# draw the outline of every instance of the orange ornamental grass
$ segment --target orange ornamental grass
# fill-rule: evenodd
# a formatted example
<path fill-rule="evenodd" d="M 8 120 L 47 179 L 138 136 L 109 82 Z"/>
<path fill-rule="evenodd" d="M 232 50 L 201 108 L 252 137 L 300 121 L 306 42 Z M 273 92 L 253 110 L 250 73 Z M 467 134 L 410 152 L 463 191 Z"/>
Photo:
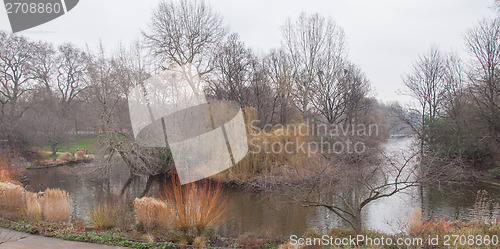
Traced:
<path fill-rule="evenodd" d="M 227 197 L 223 195 L 223 190 L 220 183 L 212 183 L 207 180 L 200 181 L 197 183 L 193 183 L 181 186 L 177 178 L 173 178 L 170 189 L 166 183 L 165 192 L 162 196 L 163 201 L 168 205 L 170 212 L 169 219 L 172 226 L 176 229 L 183 233 L 186 238 L 193 238 L 201 235 L 206 228 L 219 224 L 224 220 L 224 216 L 227 210 Z"/>
<path fill-rule="evenodd" d="M 17 172 L 13 169 L 9 167 L 8 166 L 7 160 L 3 159 L 5 158 L 0 158 L 0 182 L 10 182 L 17 178 L 18 176 L 18 172 Z"/>

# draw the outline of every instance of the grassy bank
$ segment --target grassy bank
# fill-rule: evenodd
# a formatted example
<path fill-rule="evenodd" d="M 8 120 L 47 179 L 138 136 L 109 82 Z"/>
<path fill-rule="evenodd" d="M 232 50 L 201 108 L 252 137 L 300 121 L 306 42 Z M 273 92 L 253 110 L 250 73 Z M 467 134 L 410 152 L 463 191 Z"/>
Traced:
<path fill-rule="evenodd" d="M 97 151 L 96 143 L 99 141 L 99 134 L 76 134 L 74 140 L 70 142 L 63 143 L 60 147 L 58 151 L 59 152 L 68 152 L 73 153 L 77 151 L 79 149 L 85 149 L 85 151 L 89 154 L 95 154 Z M 41 148 L 47 151 L 51 151 L 51 150 L 50 146 L 46 145 Z"/>

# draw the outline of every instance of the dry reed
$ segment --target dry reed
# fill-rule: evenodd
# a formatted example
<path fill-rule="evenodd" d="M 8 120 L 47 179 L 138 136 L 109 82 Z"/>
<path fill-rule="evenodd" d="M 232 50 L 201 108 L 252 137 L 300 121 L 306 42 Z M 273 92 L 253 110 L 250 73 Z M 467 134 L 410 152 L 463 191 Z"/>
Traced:
<path fill-rule="evenodd" d="M 59 156 L 59 160 L 66 161 L 71 161 L 73 159 L 71 153 L 67 152 L 64 153 Z"/>
<path fill-rule="evenodd" d="M 58 222 L 66 222 L 69 220 L 71 212 L 70 198 L 67 192 L 63 190 L 58 189 L 51 189 L 49 188 L 45 190 L 44 195 L 42 199 L 42 217 L 46 220 Z"/>
<path fill-rule="evenodd" d="M 29 221 L 38 222 L 41 220 L 41 212 L 42 210 L 38 195 L 34 193 L 28 192 L 25 193 L 26 201 L 26 206 L 24 212 L 26 217 Z"/>
<path fill-rule="evenodd" d="M 11 220 L 17 220 L 21 218 L 25 203 L 24 202 L 24 190 L 21 186 L 8 182 L 0 182 L 0 217 Z"/>
<path fill-rule="evenodd" d="M 139 223 L 147 230 L 150 230 L 158 228 L 168 228 L 168 220 L 169 212 L 168 207 L 165 202 L 154 198 L 146 197 L 134 200 L 134 207 L 136 215 L 137 221 Z"/>
<path fill-rule="evenodd" d="M 257 119 L 257 111 L 253 108 L 244 108 L 244 119 L 246 123 L 248 138 L 248 144 L 249 152 L 246 157 L 229 170 L 229 177 L 233 179 L 248 180 L 249 177 L 257 175 L 273 175 L 280 172 L 279 167 L 285 165 L 296 167 L 301 166 L 301 160 L 304 156 L 304 151 L 299 149 L 301 145 L 309 139 L 309 128 L 305 123 L 301 123 L 277 126 L 270 130 L 257 130 L 252 127 L 252 121 Z"/>

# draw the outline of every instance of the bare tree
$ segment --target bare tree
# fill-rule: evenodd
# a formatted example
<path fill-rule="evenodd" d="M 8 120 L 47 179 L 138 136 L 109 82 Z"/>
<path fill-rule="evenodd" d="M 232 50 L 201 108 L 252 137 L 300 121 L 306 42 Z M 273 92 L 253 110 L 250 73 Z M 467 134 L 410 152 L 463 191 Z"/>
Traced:
<path fill-rule="evenodd" d="M 33 107 L 26 111 L 22 118 L 23 128 L 27 134 L 30 134 L 30 141 L 36 145 L 41 146 L 49 146 L 52 153 L 52 160 L 56 160 L 58 151 L 64 143 L 72 141 L 74 138 L 74 132 L 72 123 L 62 115 L 62 111 L 58 102 L 58 101 L 51 93 L 41 89 L 33 101 L 34 102 Z"/>
<path fill-rule="evenodd" d="M 423 156 L 425 143 L 424 134 L 424 128 L 441 114 L 446 83 L 445 79 L 446 65 L 446 59 L 438 49 L 438 48 L 433 45 L 426 54 L 421 55 L 417 61 L 413 63 L 412 72 L 403 76 L 403 82 L 407 89 L 403 93 L 415 99 L 418 104 L 417 108 L 413 110 L 419 113 L 420 117 L 420 122 L 419 126 L 413 126 L 420 139 L 420 146 L 421 156 Z"/>
<path fill-rule="evenodd" d="M 236 34 L 231 34 L 216 53 L 213 64 L 214 66 L 212 73 L 211 71 L 208 87 L 209 93 L 219 99 L 234 101 L 238 103 L 243 107 L 246 106 L 250 106 L 249 99 L 249 87 L 252 81 L 254 74 L 254 66 L 257 60 L 250 49 L 246 48 L 243 42 L 239 40 L 239 36 Z"/>
<path fill-rule="evenodd" d="M 446 114 L 451 117 L 455 119 L 460 119 L 460 116 L 466 104 L 464 101 L 464 96 L 466 93 L 467 77 L 462 60 L 456 54 L 450 53 L 446 59 L 446 68 L 444 77 L 445 81 L 444 93 L 443 100 L 443 108 Z"/>
<path fill-rule="evenodd" d="M 473 70 L 468 74 L 472 84 L 471 93 L 476 103 L 479 107 L 480 115 L 487 121 L 490 135 L 495 139 L 497 143 L 500 143 L 500 76 L 499 72 L 500 60 L 500 19 L 497 18 L 492 20 L 483 20 L 479 25 L 468 32 L 465 39 L 469 51 L 474 59 L 472 66 Z"/>
<path fill-rule="evenodd" d="M 31 70 L 32 66 L 36 63 L 34 60 L 34 54 L 36 54 L 36 45 L 23 37 L 12 34 L 10 35 L 0 31 L 0 96 L 1 114 L 10 116 L 11 118 L 20 117 L 26 108 L 22 108 L 21 102 L 28 92 L 34 88 L 34 76 Z"/>
<path fill-rule="evenodd" d="M 99 122 L 102 135 L 102 145 L 105 162 L 103 166 L 108 166 L 115 162 L 117 156 L 128 166 L 132 175 L 140 174 L 147 175 L 152 175 L 164 173 L 170 170 L 170 164 L 161 158 L 165 153 L 165 149 L 144 148 L 137 143 L 132 132 L 127 101 L 127 96 L 131 87 L 141 84 L 145 79 L 149 78 L 140 48 L 136 46 L 129 50 L 121 49 L 119 54 L 111 56 L 106 54 L 102 45 L 97 52 L 87 52 L 88 80 L 89 88 L 86 92 L 90 95 L 89 99 L 92 104 L 92 109 L 99 118 Z"/>
<path fill-rule="evenodd" d="M 312 95 L 312 103 L 316 111 L 324 117 L 329 124 L 350 123 L 356 118 L 356 114 L 361 111 L 366 109 L 369 105 L 367 99 L 370 89 L 369 81 L 359 68 L 353 64 L 348 62 L 343 62 L 344 65 L 341 68 L 329 65 L 329 63 L 325 63 L 324 70 L 331 70 L 332 67 L 336 72 L 328 72 L 319 71 L 318 80 L 314 87 L 314 92 Z"/>
<path fill-rule="evenodd" d="M 443 95 L 445 87 L 445 78 L 446 61 L 444 57 L 437 47 L 434 46 L 430 48 L 428 53 L 421 55 L 417 61 L 413 65 L 412 72 L 403 76 L 403 82 L 407 89 L 404 93 L 414 98 L 418 102 L 422 119 L 422 124 L 424 127 L 426 120 L 431 120 L 439 116 L 442 107 Z"/>
<path fill-rule="evenodd" d="M 345 39 L 343 30 L 331 19 L 326 19 L 318 14 L 308 15 L 302 13 L 295 22 L 288 20 L 282 28 L 283 38 L 283 48 L 293 67 L 293 77 L 297 106 L 302 113 L 306 114 L 311 106 L 311 96 L 314 90 L 314 85 L 318 83 L 320 75 L 322 78 L 323 82 L 333 79 L 335 75 L 342 71 L 342 66 L 345 55 Z M 333 84 L 331 81 L 326 84 Z"/>
<path fill-rule="evenodd" d="M 289 122 L 293 118 L 295 109 L 293 102 L 293 69 L 289 58 L 283 50 L 279 49 L 280 50 L 272 50 L 265 60 L 267 70 L 267 74 L 275 96 L 274 98 L 272 115 L 271 119 L 273 120 L 276 114 L 278 117 L 278 123 L 284 124 Z"/>
<path fill-rule="evenodd" d="M 78 48 L 71 44 L 64 44 L 58 48 L 56 69 L 57 69 L 55 80 L 56 95 L 62 105 L 63 115 L 67 116 L 74 102 L 77 101 L 83 91 L 87 89 L 85 77 L 86 70 L 85 57 L 85 53 Z"/>
<path fill-rule="evenodd" d="M 413 151 L 403 154 L 384 151 L 384 149 L 379 147 L 379 142 L 377 138 L 348 137 L 354 142 L 366 142 L 367 150 L 362 154 L 352 154 L 344 153 L 336 155 L 326 153 L 308 159 L 299 165 L 282 171 L 286 173 L 266 177 L 262 176 L 251 182 L 252 186 L 270 191 L 274 194 L 281 194 L 288 197 L 306 207 L 324 207 L 346 222 L 358 235 L 363 233 L 363 209 L 376 200 L 394 195 L 419 185 L 422 175 L 419 171 L 419 167 L 415 167 L 417 152 Z"/>
<path fill-rule="evenodd" d="M 154 12 L 148 31 L 143 33 L 146 45 L 159 60 L 163 63 L 172 66 L 166 66 L 172 69 L 178 68 L 182 76 L 186 80 L 198 99 L 202 96 L 197 96 L 203 89 L 202 83 L 199 79 L 212 70 L 213 51 L 217 51 L 219 46 L 227 32 L 227 28 L 223 25 L 221 16 L 213 12 L 210 6 L 202 0 L 189 1 L 187 0 L 179 0 L 178 2 L 162 1 Z"/>

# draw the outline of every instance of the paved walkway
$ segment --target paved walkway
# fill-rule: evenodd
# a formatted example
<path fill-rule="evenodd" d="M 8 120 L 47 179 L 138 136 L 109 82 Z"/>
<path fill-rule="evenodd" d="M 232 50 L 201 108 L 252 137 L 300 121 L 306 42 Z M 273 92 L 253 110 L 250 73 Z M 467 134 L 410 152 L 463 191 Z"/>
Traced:
<path fill-rule="evenodd" d="M 2 228 L 0 228 L 0 249 L 55 249 L 53 248 L 62 249 L 120 249 L 124 247 L 108 246 L 90 243 L 67 241 L 59 239 L 46 237 L 39 235 L 34 235 L 10 230 Z"/>

